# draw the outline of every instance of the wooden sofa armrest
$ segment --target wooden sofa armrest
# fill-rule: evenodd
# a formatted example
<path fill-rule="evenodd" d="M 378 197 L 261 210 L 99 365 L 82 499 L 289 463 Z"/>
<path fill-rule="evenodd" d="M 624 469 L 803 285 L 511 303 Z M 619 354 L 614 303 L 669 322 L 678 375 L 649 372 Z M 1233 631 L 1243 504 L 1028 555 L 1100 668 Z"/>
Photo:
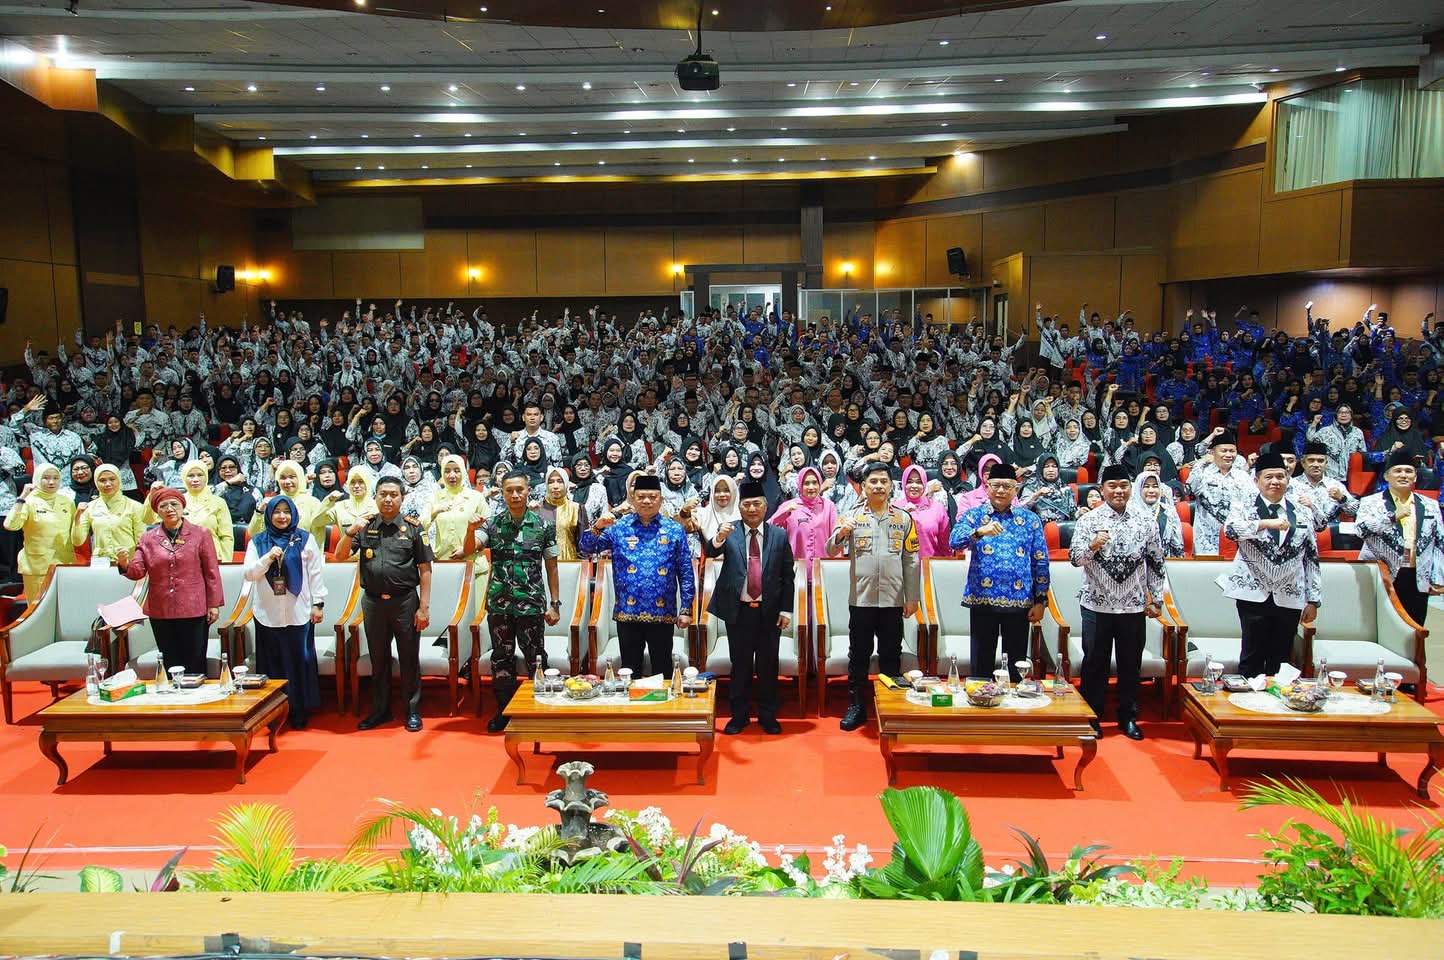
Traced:
<path fill-rule="evenodd" d="M 819 666 L 819 673 L 826 660 L 826 648 L 827 622 L 825 596 L 822 574 L 821 560 L 815 558 L 812 562 L 813 614 L 814 643 L 816 662 Z"/>
<path fill-rule="evenodd" d="M 937 610 L 932 568 L 931 564 L 932 558 L 927 558 L 922 563 L 919 613 L 924 616 L 927 642 L 925 651 L 920 651 L 922 661 L 918 666 L 923 672 L 936 674 L 937 651 L 940 620 Z"/>

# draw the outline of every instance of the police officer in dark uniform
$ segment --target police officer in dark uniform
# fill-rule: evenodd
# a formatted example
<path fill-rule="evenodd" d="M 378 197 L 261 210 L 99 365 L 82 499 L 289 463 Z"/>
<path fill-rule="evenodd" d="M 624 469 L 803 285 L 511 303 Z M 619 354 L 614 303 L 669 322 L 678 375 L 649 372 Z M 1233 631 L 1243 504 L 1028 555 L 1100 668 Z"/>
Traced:
<path fill-rule="evenodd" d="M 360 568 L 363 620 L 372 668 L 372 711 L 357 726 L 368 730 L 391 720 L 391 643 L 394 636 L 398 652 L 402 692 L 407 712 L 406 729 L 414 733 L 422 728 L 420 713 L 420 675 L 419 661 L 420 631 L 428 627 L 432 553 L 421 527 L 400 517 L 404 493 L 399 477 L 382 477 L 373 492 L 379 513 L 368 521 L 351 526 L 337 551 L 338 561 L 356 552 Z"/>

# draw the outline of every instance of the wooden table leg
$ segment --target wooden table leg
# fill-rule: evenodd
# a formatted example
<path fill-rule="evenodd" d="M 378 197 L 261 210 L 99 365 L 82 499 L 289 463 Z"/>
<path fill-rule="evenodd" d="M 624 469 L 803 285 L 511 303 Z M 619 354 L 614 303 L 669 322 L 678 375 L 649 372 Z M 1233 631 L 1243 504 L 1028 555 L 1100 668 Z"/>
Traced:
<path fill-rule="evenodd" d="M 1212 745 L 1212 755 L 1219 774 L 1219 788 L 1221 792 L 1227 791 L 1229 778 L 1228 767 L 1228 754 L 1232 746 L 1231 741 L 1215 739 Z"/>
<path fill-rule="evenodd" d="M 533 755 L 540 755 L 540 742 L 533 742 L 533 749 L 532 751 Z"/>
<path fill-rule="evenodd" d="M 237 782 L 243 785 L 246 781 L 246 766 L 248 761 L 252 737 L 248 734 L 237 734 L 230 738 L 236 750 L 236 766 Z"/>
<path fill-rule="evenodd" d="M 524 782 L 524 764 L 520 750 L 521 741 L 508 733 L 504 740 L 504 748 L 507 754 L 515 765 L 517 770 L 517 777 L 516 784 L 521 786 Z M 535 745 L 539 748 L 539 743 Z"/>
<path fill-rule="evenodd" d="M 59 771 L 57 785 L 64 785 L 68 778 L 68 768 L 67 764 L 58 751 L 58 739 L 54 733 L 48 733 L 42 730 L 39 737 L 39 747 L 42 754 L 53 762 Z"/>
<path fill-rule="evenodd" d="M 1387 754 L 1383 751 L 1377 753 L 1377 763 L 1381 766 L 1387 766 Z"/>
<path fill-rule="evenodd" d="M 1431 743 L 1429 747 L 1428 760 L 1424 769 L 1419 778 L 1417 785 L 1418 794 L 1423 799 L 1430 799 L 1429 783 L 1436 774 L 1444 767 L 1444 743 Z"/>
<path fill-rule="evenodd" d="M 699 747 L 699 751 L 697 767 L 697 781 L 699 785 L 705 784 L 705 768 L 714 750 L 715 734 L 710 730 L 706 732 L 698 734 L 697 738 Z"/>
<path fill-rule="evenodd" d="M 893 750 L 896 738 L 895 734 L 888 734 L 884 733 L 879 735 L 879 745 L 885 764 L 889 785 L 895 784 L 897 775 L 897 765 Z"/>
<path fill-rule="evenodd" d="M 1097 737 L 1092 737 L 1080 738 L 1081 755 L 1078 763 L 1074 771 L 1074 782 L 1075 790 L 1081 792 L 1083 788 L 1082 783 L 1082 776 L 1084 769 L 1096 758 L 1097 748 Z M 1059 747 L 1060 755 L 1063 749 Z"/>
<path fill-rule="evenodd" d="M 277 751 L 277 735 L 289 716 L 289 705 L 288 700 L 283 700 L 279 710 L 269 725 L 269 750 L 273 753 Z"/>
<path fill-rule="evenodd" d="M 112 754 L 112 741 L 103 741 L 103 755 L 108 756 Z"/>
<path fill-rule="evenodd" d="M 1064 747 L 1060 745 L 1055 747 L 1055 758 L 1060 760 L 1064 758 Z"/>

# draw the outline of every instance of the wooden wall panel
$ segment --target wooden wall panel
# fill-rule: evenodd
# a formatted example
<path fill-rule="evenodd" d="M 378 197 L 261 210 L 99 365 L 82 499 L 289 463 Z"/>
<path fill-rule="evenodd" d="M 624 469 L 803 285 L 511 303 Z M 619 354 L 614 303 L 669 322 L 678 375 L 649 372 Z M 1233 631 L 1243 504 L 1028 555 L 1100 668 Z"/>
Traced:
<path fill-rule="evenodd" d="M 1029 144 L 1003 150 L 983 152 L 983 187 L 985 191 L 990 191 L 1047 182 L 1049 177 L 1049 155 L 1052 151 L 1065 149 L 1064 144 Z"/>
<path fill-rule="evenodd" d="M 946 251 L 952 247 L 962 247 L 968 262 L 968 268 L 973 276 L 980 276 L 987 268 L 981 247 L 981 214 L 960 214 L 930 218 L 925 221 L 923 284 L 933 286 L 946 286 L 960 282 L 948 270 Z"/>
<path fill-rule="evenodd" d="M 536 232 L 528 227 L 504 230 L 482 231 L 469 231 L 467 235 L 467 267 L 480 269 L 480 276 L 470 279 L 469 291 L 471 295 L 520 296 L 534 295 L 538 293 Z"/>
<path fill-rule="evenodd" d="M 743 261 L 748 263 L 797 262 L 802 261 L 800 224 L 777 225 L 760 224 L 745 226 L 743 230 Z"/>
<path fill-rule="evenodd" d="M 1168 247 L 1173 216 L 1173 191 L 1167 187 L 1145 190 L 1120 192 L 1116 197 L 1115 213 L 1114 247 L 1119 249 L 1148 248 L 1163 251 Z"/>
<path fill-rule="evenodd" d="M 869 222 L 824 224 L 823 237 L 823 287 L 828 288 L 848 288 L 866 289 L 874 287 L 873 260 L 875 249 L 875 228 L 873 223 Z M 845 276 L 843 269 L 844 264 L 850 265 L 853 271 Z"/>
<path fill-rule="evenodd" d="M 40 163 L 29 158 L 0 152 L 0 183 L 6 184 L 4 214 L 0 218 L 0 251 L 12 259 L 50 262 L 51 257 L 50 214 L 47 203 L 46 175 Z"/>
<path fill-rule="evenodd" d="M 1076 329 L 1076 309 L 1086 302 L 1090 311 L 1096 310 L 1106 318 L 1119 313 L 1121 285 L 1121 257 L 1113 254 L 1040 254 L 1027 258 L 1027 291 L 1020 302 L 1012 305 L 1012 324 L 1015 329 L 1024 317 L 1031 319 L 1035 304 L 1041 301 L 1046 312 L 1061 314 L 1073 321 L 1070 326 Z"/>
<path fill-rule="evenodd" d="M 1124 309 L 1131 309 L 1137 329 L 1144 334 L 1163 329 L 1163 283 L 1166 277 L 1167 257 L 1161 254 L 1126 254 L 1120 256 L 1119 313 Z"/>
<path fill-rule="evenodd" d="M 400 258 L 397 251 L 369 251 L 335 251 L 331 252 L 333 297 L 361 297 L 369 299 L 394 299 L 401 286 Z"/>
<path fill-rule="evenodd" d="M 1258 269 L 1265 274 L 1331 268 L 1345 265 L 1348 258 L 1347 237 L 1342 234 L 1343 189 L 1289 195 L 1285 194 L 1262 204 L 1261 210 Z"/>
<path fill-rule="evenodd" d="M 429 296 L 429 280 L 426 250 L 398 250 L 398 264 L 400 277 L 399 296 L 406 298 L 424 298 Z"/>
<path fill-rule="evenodd" d="M 57 264 L 53 266 L 52 281 L 58 340 L 72 338 L 75 331 L 82 328 L 78 272 L 72 264 Z"/>
<path fill-rule="evenodd" d="M 646 295 L 672 292 L 673 277 L 670 266 L 674 263 L 673 248 L 674 236 L 672 228 L 637 228 L 607 231 L 605 248 L 606 292 L 612 295 L 631 293 Z"/>
<path fill-rule="evenodd" d="M 328 299 L 334 296 L 343 299 L 350 299 L 362 293 L 347 291 L 334 291 L 331 253 L 326 251 L 294 251 L 270 265 L 273 275 L 272 289 L 278 298 L 311 299 Z"/>
<path fill-rule="evenodd" d="M 742 227 L 681 227 L 673 230 L 673 264 L 745 263 L 745 250 L 744 233 Z M 675 292 L 688 288 L 691 282 L 685 276 L 672 273 L 672 285 Z"/>
<path fill-rule="evenodd" d="M 197 228 L 198 215 L 195 206 L 186 198 L 170 192 L 161 184 L 141 179 L 138 198 L 140 226 L 140 246 L 142 266 L 146 273 L 195 278 L 200 275 Z"/>
<path fill-rule="evenodd" d="M 1049 202 L 1045 208 L 1045 250 L 1058 252 L 1104 250 L 1114 247 L 1115 219 L 1115 195 L 1105 194 Z"/>
<path fill-rule="evenodd" d="M 911 201 L 918 202 L 965 196 L 980 193 L 984 188 L 984 167 L 992 153 L 974 153 L 968 152 L 958 155 L 950 154 L 938 159 L 936 173 L 924 179 L 921 185 L 912 192 Z"/>
<path fill-rule="evenodd" d="M 553 296 L 589 296 L 606 291 L 605 255 L 606 233 L 600 230 L 538 230 L 536 234 L 536 272 L 541 292 Z"/>
<path fill-rule="evenodd" d="M 50 255 L 53 263 L 74 265 L 76 261 L 74 226 L 68 178 L 65 168 L 58 166 L 50 166 L 45 169 L 45 194 L 49 224 Z"/>
<path fill-rule="evenodd" d="M 926 261 L 929 257 L 926 242 L 926 224 L 922 219 L 880 221 L 876 223 L 874 243 L 874 270 L 875 282 L 878 287 L 918 287 L 926 284 Z"/>
<path fill-rule="evenodd" d="M 182 331 L 195 323 L 203 308 L 202 299 L 202 283 L 199 279 L 159 275 L 147 275 L 144 279 L 144 298 L 147 322 L 157 324 L 163 330 L 172 325 Z M 228 297 L 237 298 L 239 292 L 232 292 Z"/>
<path fill-rule="evenodd" d="M 1044 249 L 1045 229 L 1045 215 L 1043 205 L 1030 206 L 983 212 L 982 217 L 982 253 L 990 262 L 1016 253 L 1035 253 Z"/>
<path fill-rule="evenodd" d="M 1264 169 L 1259 166 L 1200 179 L 1180 186 L 1178 192 L 1178 214 L 1173 228 L 1169 275 L 1173 280 L 1245 275 L 1257 272 L 1259 256 L 1259 230 Z"/>
<path fill-rule="evenodd" d="M 1444 193 L 1435 182 L 1391 182 L 1357 183 L 1353 190 L 1349 263 L 1358 266 L 1413 266 L 1436 267 L 1444 263 L 1444 232 L 1439 229 L 1444 220 Z"/>
<path fill-rule="evenodd" d="M 52 264 L 32 260 L 0 259 L 0 285 L 9 289 L 9 303 L 6 323 L 0 326 L 0 355 L 17 362 L 22 356 L 26 339 L 33 339 L 37 349 L 45 348 L 53 355 L 61 334 L 57 320 Z"/>
<path fill-rule="evenodd" d="M 468 252 L 466 231 L 426 231 L 425 246 L 428 296 L 446 298 L 467 296 L 469 292 L 469 281 L 466 273 Z"/>

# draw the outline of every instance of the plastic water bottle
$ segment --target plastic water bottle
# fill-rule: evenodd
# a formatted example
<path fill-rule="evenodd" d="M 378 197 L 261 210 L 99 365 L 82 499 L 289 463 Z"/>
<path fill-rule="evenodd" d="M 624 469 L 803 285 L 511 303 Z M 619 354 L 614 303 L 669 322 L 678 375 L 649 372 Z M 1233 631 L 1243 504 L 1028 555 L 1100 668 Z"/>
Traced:
<path fill-rule="evenodd" d="M 961 692 L 961 683 L 955 655 L 950 658 L 950 666 L 947 678 L 947 685 L 950 692 L 955 694 Z"/>
<path fill-rule="evenodd" d="M 219 679 L 220 692 L 224 696 L 229 696 L 237 692 L 236 691 L 227 653 L 222 652 Z"/>
<path fill-rule="evenodd" d="M 1381 701 L 1386 699 L 1385 688 L 1387 684 L 1387 680 L 1385 674 L 1384 658 L 1379 658 L 1377 661 L 1376 670 L 1373 683 L 1374 683 L 1371 699 L 1377 701 Z"/>
<path fill-rule="evenodd" d="M 546 683 L 543 663 L 543 659 L 540 655 L 535 658 L 535 665 L 533 677 L 533 683 L 534 687 L 533 692 L 534 697 L 539 695 L 546 691 Z"/>

